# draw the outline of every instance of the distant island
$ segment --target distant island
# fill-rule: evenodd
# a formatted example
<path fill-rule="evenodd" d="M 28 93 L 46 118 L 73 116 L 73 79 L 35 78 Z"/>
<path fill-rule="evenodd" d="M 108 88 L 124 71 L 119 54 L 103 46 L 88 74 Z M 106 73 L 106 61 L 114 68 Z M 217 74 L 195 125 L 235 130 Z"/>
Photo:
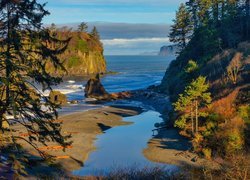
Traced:
<path fill-rule="evenodd" d="M 162 46 L 160 49 L 160 52 L 158 54 L 159 56 L 163 56 L 176 55 L 176 54 L 178 50 L 178 46 L 176 45 L 170 45 L 166 46 Z"/>

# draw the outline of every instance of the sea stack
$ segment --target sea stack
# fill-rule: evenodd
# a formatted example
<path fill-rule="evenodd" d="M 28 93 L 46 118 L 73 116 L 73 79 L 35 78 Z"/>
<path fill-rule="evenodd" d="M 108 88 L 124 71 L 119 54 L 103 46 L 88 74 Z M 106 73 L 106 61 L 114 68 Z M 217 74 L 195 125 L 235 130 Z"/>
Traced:
<path fill-rule="evenodd" d="M 85 87 L 85 97 L 90 98 L 94 98 L 100 100 L 106 100 L 110 99 L 110 95 L 105 89 L 101 82 L 100 77 L 100 75 L 98 74 L 94 77 L 89 79 Z"/>

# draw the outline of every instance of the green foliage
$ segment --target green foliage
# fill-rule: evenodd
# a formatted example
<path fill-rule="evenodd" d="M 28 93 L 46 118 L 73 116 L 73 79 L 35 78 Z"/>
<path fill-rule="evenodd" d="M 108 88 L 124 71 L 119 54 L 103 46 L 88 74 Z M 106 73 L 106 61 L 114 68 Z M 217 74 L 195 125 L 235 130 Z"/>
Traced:
<path fill-rule="evenodd" d="M 240 116 L 240 118 L 241 116 L 243 120 L 248 124 L 250 124 L 250 105 L 246 105 L 244 106 L 240 106 L 238 111 Z"/>
<path fill-rule="evenodd" d="M 69 42 L 69 38 L 62 40 L 52 37 L 51 33 L 49 29 L 43 28 L 42 21 L 45 16 L 49 15 L 49 12 L 44 9 L 45 4 L 40 4 L 35 0 L 20 1 L 1 1 L 0 6 L 1 22 L 0 35 L 1 33 L 0 46 L 0 80 L 1 84 L 0 91 L 1 96 L 0 107 L 0 130 L 3 134 L 7 132 L 2 127 L 2 122 L 7 120 L 5 114 L 13 114 L 15 122 L 23 127 L 28 132 L 29 136 L 25 139 L 19 136 L 12 136 L 12 144 L 19 140 L 24 140 L 34 147 L 39 143 L 45 144 L 49 141 L 54 141 L 64 147 L 72 143 L 66 141 L 70 137 L 61 135 L 61 125 L 55 122 L 57 115 L 56 110 L 59 106 L 50 101 L 49 98 L 43 95 L 43 91 L 50 90 L 52 86 L 56 86 L 62 81 L 61 77 L 51 75 L 46 68 L 47 64 L 52 64 L 55 70 L 65 70 L 58 56 L 65 51 Z M 42 92 L 38 91 L 36 87 L 39 84 L 42 88 Z M 16 168 L 23 168 L 17 162 Z M 39 152 L 44 156 L 46 154 Z"/>
<path fill-rule="evenodd" d="M 209 87 L 209 86 L 206 82 L 206 78 L 201 76 L 197 78 L 198 79 L 192 81 L 185 89 L 184 94 L 180 94 L 178 100 L 173 105 L 176 111 L 180 112 L 182 114 L 181 116 L 181 120 L 178 120 L 177 123 L 179 125 L 183 128 L 184 123 L 182 123 L 184 118 L 186 123 L 186 119 L 190 117 L 193 126 L 193 117 L 195 114 L 196 122 L 196 133 L 198 130 L 198 117 L 201 116 L 203 117 L 207 115 L 207 114 L 203 112 L 199 112 L 198 109 L 211 103 L 211 93 L 207 92 Z"/>
<path fill-rule="evenodd" d="M 87 23 L 83 22 L 78 26 L 78 31 L 81 32 L 87 32 L 88 28 L 88 27 Z"/>
<path fill-rule="evenodd" d="M 205 127 L 206 127 L 202 134 L 205 138 L 209 138 L 209 137 L 213 136 L 218 127 L 218 124 L 220 120 L 220 118 L 218 114 L 216 114 L 212 113 L 214 114 L 209 114 L 206 120 L 206 122 Z"/>
<path fill-rule="evenodd" d="M 66 65 L 70 68 L 75 67 L 78 65 L 80 65 L 80 58 L 75 56 L 71 57 L 68 59 L 68 65 Z"/>
<path fill-rule="evenodd" d="M 169 37 L 170 37 L 170 41 L 178 44 L 181 49 L 185 48 L 189 39 L 189 37 L 191 33 L 193 28 L 192 27 L 191 17 L 189 12 L 184 4 L 181 4 L 176 14 L 176 19 L 174 20 L 174 24 L 171 28 L 171 31 Z"/>
<path fill-rule="evenodd" d="M 79 39 L 77 43 L 77 49 L 84 53 L 88 52 L 89 50 L 88 49 L 88 45 L 86 41 L 82 39 Z"/>
<path fill-rule="evenodd" d="M 225 149 L 228 154 L 236 152 L 240 150 L 242 150 L 244 144 L 244 140 L 241 131 L 237 129 L 233 129 L 230 133 L 228 133 L 227 137 L 224 142 Z"/>
<path fill-rule="evenodd" d="M 210 160 L 212 156 L 212 150 L 209 148 L 203 148 L 202 151 L 203 154 L 206 159 Z"/>
<path fill-rule="evenodd" d="M 186 117 L 185 116 L 181 116 L 180 118 L 175 121 L 175 125 L 173 126 L 180 128 L 181 129 L 185 129 L 186 127 Z"/>
<path fill-rule="evenodd" d="M 91 35 L 95 40 L 99 40 L 100 38 L 99 32 L 98 31 L 96 27 L 97 26 L 94 26 L 90 34 L 91 34 Z"/>
<path fill-rule="evenodd" d="M 192 73 L 196 71 L 197 69 L 198 71 L 199 66 L 198 65 L 195 61 L 191 60 L 189 60 L 187 65 L 185 69 L 185 72 L 188 73 Z"/>

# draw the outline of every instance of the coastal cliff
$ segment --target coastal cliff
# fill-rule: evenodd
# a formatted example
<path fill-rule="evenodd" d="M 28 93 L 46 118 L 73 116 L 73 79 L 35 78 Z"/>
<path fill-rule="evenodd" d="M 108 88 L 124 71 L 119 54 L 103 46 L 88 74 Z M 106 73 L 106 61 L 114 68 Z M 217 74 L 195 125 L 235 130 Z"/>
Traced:
<path fill-rule="evenodd" d="M 48 65 L 48 69 L 52 72 L 56 72 L 58 74 L 62 74 L 69 76 L 82 76 L 100 73 L 106 73 L 106 62 L 103 53 L 103 48 L 102 44 L 99 39 L 95 37 L 91 34 L 86 32 L 73 32 L 69 30 L 59 31 L 59 29 L 56 33 L 56 37 L 60 39 L 70 38 L 70 40 L 67 48 L 65 52 L 59 56 L 60 60 L 62 61 L 67 73 L 59 71 L 54 71 L 54 69 L 52 69 L 50 65 Z"/>
<path fill-rule="evenodd" d="M 162 46 L 159 53 L 158 54 L 159 56 L 163 56 L 176 55 L 176 54 L 178 50 L 178 46 L 176 45 L 170 45 L 168 46 Z"/>

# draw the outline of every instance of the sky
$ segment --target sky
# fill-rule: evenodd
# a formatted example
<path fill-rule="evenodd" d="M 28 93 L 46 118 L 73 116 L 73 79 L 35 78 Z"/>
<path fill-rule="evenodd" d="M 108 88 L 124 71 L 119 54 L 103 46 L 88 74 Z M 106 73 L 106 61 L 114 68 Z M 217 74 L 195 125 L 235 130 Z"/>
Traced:
<path fill-rule="evenodd" d="M 49 24 L 54 23 L 58 25 L 64 25 L 75 26 L 81 22 L 89 22 L 89 31 L 95 25 L 98 29 L 101 35 L 102 41 L 104 45 L 104 53 L 107 55 L 143 54 L 152 52 L 156 53 L 160 48 L 161 46 L 169 44 L 168 36 L 169 28 L 175 16 L 175 12 L 180 4 L 186 0 L 38 0 L 38 2 L 43 3 L 47 2 L 46 8 L 52 14 L 44 19 L 44 24 Z"/>

